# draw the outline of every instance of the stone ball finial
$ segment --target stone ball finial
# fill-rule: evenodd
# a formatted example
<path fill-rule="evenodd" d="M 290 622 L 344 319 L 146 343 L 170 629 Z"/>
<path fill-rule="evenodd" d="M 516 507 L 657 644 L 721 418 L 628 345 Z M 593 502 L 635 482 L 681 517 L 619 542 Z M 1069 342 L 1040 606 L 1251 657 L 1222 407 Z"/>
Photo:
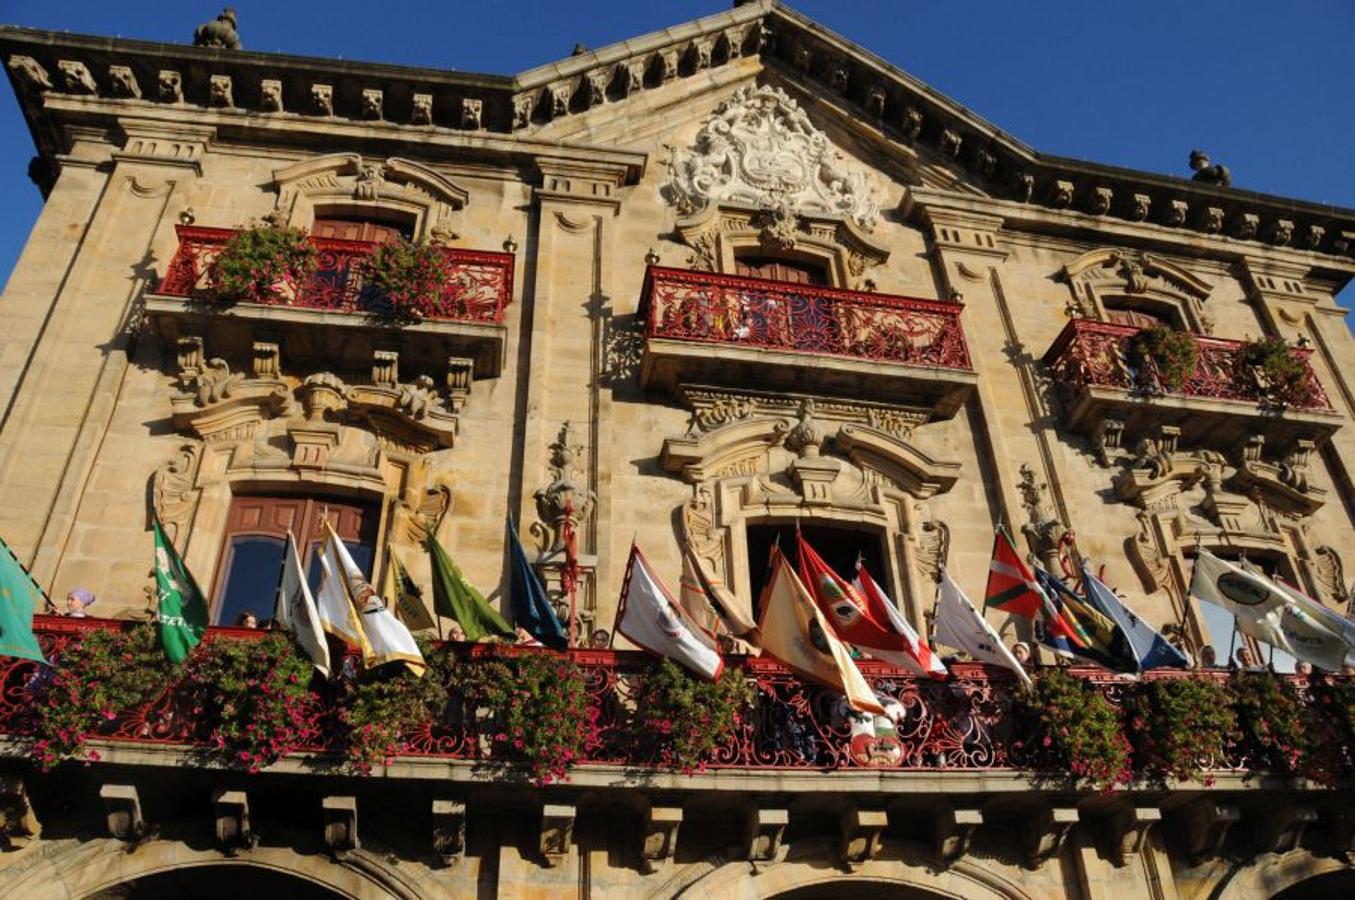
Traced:
<path fill-rule="evenodd" d="M 196 27 L 193 37 L 193 44 L 197 46 L 237 50 L 243 49 L 238 33 L 238 19 L 234 8 L 227 7 L 213 20 Z"/>
<path fill-rule="evenodd" d="M 1227 187 L 1231 186 L 1231 174 L 1227 167 L 1221 164 L 1212 165 L 1209 155 L 1201 150 L 1196 149 L 1191 151 L 1190 158 L 1190 166 L 1194 171 L 1193 180 L 1206 183 Z"/>
<path fill-rule="evenodd" d="M 1191 170 L 1197 171 L 1211 164 L 1210 159 L 1207 153 L 1198 149 L 1193 149 L 1190 153 L 1189 161 Z"/>

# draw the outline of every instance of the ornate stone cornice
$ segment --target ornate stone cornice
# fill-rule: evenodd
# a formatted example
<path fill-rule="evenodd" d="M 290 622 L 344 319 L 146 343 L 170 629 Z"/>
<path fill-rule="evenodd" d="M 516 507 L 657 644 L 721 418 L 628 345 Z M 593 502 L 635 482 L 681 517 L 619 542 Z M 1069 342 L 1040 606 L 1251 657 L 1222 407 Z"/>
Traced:
<path fill-rule="evenodd" d="M 759 1 L 508 77 L 71 35 L 11 27 L 0 29 L 0 52 L 42 152 L 50 158 L 63 151 L 63 138 L 52 117 L 53 100 L 70 101 L 70 114 L 169 107 L 181 115 L 207 113 L 243 129 L 264 127 L 273 121 L 322 123 L 329 132 L 350 121 L 375 133 L 399 135 L 412 128 L 429 135 L 458 133 L 531 135 L 555 122 L 758 55 L 762 64 L 815 97 L 819 108 L 839 110 L 845 119 L 865 126 L 856 130 L 911 168 L 921 160 L 975 192 L 1085 221 L 1139 223 L 1218 237 L 1238 244 L 1348 260 L 1355 252 L 1355 211 L 1039 153 L 908 74 L 774 0 Z"/>

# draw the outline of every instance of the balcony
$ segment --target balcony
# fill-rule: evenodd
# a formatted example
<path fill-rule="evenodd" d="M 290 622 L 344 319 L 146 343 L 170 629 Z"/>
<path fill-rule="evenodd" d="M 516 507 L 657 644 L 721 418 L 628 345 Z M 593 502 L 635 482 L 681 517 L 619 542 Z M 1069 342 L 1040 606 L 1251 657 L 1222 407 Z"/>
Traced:
<path fill-rule="evenodd" d="M 475 378 L 496 377 L 503 370 L 506 333 L 503 316 L 513 294 L 514 258 L 511 254 L 448 248 L 441 249 L 450 263 L 449 276 L 441 292 L 442 313 L 413 321 L 393 317 L 387 300 L 364 279 L 364 262 L 377 245 L 369 242 L 310 238 L 318 254 L 318 268 L 285 303 L 222 302 L 211 287 L 214 262 L 235 230 L 180 225 L 179 246 L 157 289 L 146 296 L 146 314 L 168 347 L 182 335 L 209 336 L 209 356 L 248 356 L 255 340 L 284 340 L 284 357 L 297 364 L 320 363 L 339 368 L 360 368 L 371 364 L 373 352 L 394 350 L 422 365 L 446 367 L 449 355 L 473 359 Z"/>
<path fill-rule="evenodd" d="M 651 266 L 646 275 L 641 305 L 646 337 L 640 375 L 643 386 L 672 392 L 685 383 L 800 390 L 924 408 L 934 417 L 953 417 L 976 384 L 960 319 L 962 305 Z"/>
<path fill-rule="evenodd" d="M 806 683 L 773 660 L 731 657 L 726 676 L 747 679 L 753 699 L 730 739 L 714 747 L 701 768 L 746 777 L 760 773 L 783 780 L 798 771 L 820 778 L 864 770 L 982 776 L 975 784 L 1014 786 L 1025 778 L 1066 777 L 1049 757 L 1041 726 L 1015 703 L 1022 690 L 1008 672 L 979 664 L 953 663 L 949 681 L 922 680 L 874 660 L 861 661 L 860 669 L 883 702 L 897 705 L 892 735 L 881 731 L 878 717 L 863 730 L 845 717 L 840 696 Z M 384 771 L 391 777 L 446 778 L 431 766 L 471 766 L 507 781 L 524 779 L 497 713 L 476 695 L 474 670 L 544 651 L 483 644 L 443 646 L 455 656 L 456 667 L 446 667 L 446 692 L 429 722 L 401 736 L 400 749 Z M 636 709 L 637 689 L 659 664 L 645 653 L 579 649 L 567 654 L 583 675 L 588 720 L 596 725 L 596 738 L 571 765 L 570 779 L 601 784 L 622 770 L 630 780 L 659 778 L 665 738 L 644 726 Z M 191 667 L 146 674 L 153 687 L 135 708 L 104 710 L 87 739 L 104 761 L 154 765 L 157 746 L 171 764 L 245 767 L 235 759 L 217 759 L 211 715 L 203 711 L 203 684 L 193 684 Z M 349 733 L 333 701 L 345 692 L 317 682 L 293 708 L 292 725 L 303 738 L 272 766 L 283 772 L 315 772 L 334 767 L 349 743 L 363 738 Z M 0 657 L 0 757 L 30 754 L 37 729 L 37 711 L 53 671 L 24 660 Z M 1325 675 L 1311 681 L 1295 680 L 1303 719 L 1323 735 L 1325 776 L 1341 781 L 1354 764 L 1333 696 L 1349 696 L 1350 679 Z M 1233 788 L 1244 786 L 1246 773 L 1267 768 L 1268 750 L 1239 731 L 1202 760 L 1201 778 L 1229 778 Z M 35 629 L 46 655 L 60 666 L 63 652 L 95 631 L 126 631 L 142 623 L 36 616 Z M 1090 684 L 1118 710 L 1133 687 L 1101 669 L 1065 669 Z M 1185 678 L 1226 682 L 1228 671 L 1187 672 L 1160 670 L 1144 675 L 1144 683 Z M 217 627 L 208 631 L 207 641 L 258 641 L 266 632 Z M 823 790 L 824 781 L 804 782 L 805 790 Z"/>
<path fill-rule="evenodd" d="M 1170 390 L 1152 371 L 1136 370 L 1130 362 L 1129 343 L 1139 329 L 1132 326 L 1076 319 L 1069 322 L 1042 358 L 1065 403 L 1067 429 L 1091 435 L 1108 419 L 1122 422 L 1127 433 L 1143 434 L 1162 424 L 1180 428 L 1183 443 L 1228 449 L 1258 431 L 1266 435 L 1268 444 L 1285 445 L 1297 439 L 1323 440 L 1342 424 L 1308 362 L 1311 350 L 1293 349 L 1308 370 L 1309 396 L 1299 404 L 1283 406 L 1270 401 L 1259 378 L 1237 364 L 1242 342 L 1199 336 L 1194 337 L 1199 349 L 1198 363 L 1179 390 Z"/>

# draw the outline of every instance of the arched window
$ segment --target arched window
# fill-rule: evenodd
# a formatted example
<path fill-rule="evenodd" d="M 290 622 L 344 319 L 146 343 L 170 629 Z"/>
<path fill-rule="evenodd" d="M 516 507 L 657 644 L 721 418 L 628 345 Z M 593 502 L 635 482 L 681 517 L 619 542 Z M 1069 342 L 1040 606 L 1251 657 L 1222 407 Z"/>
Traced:
<path fill-rule="evenodd" d="M 856 561 L 859 557 L 877 582 L 887 583 L 883 562 L 884 557 L 879 533 L 875 531 L 820 525 L 801 526 L 803 537 L 835 572 L 849 582 L 854 578 Z M 796 565 L 796 526 L 792 524 L 777 524 L 766 523 L 747 525 L 748 563 L 754 614 L 760 616 L 761 593 L 767 582 L 768 566 L 772 547 L 777 544 L 792 564 Z"/>
<path fill-rule="evenodd" d="M 326 517 L 344 542 L 359 567 L 370 578 L 375 557 L 378 511 L 374 506 L 324 498 L 237 496 L 232 500 L 212 605 L 212 623 L 233 626 L 244 611 L 253 612 L 261 622 L 272 618 L 274 600 L 289 530 L 297 539 L 312 590 L 318 588 L 321 574 L 318 551 L 324 539 Z"/>
<path fill-rule="evenodd" d="M 1188 330 L 1178 310 L 1161 303 L 1140 303 L 1124 298 L 1109 298 L 1104 301 L 1108 320 L 1113 323 L 1141 328 L 1160 326 L 1178 330 Z"/>

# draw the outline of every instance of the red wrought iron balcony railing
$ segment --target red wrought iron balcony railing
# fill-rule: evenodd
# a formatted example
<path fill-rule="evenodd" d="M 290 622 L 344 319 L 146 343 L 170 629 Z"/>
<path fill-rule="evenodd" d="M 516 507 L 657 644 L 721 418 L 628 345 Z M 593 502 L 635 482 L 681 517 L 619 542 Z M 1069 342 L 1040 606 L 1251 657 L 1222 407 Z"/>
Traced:
<path fill-rule="evenodd" d="M 1255 405 L 1274 403 L 1260 374 L 1247 371 L 1239 360 L 1243 342 L 1193 335 L 1199 354 L 1194 370 L 1187 375 L 1179 389 L 1170 386 L 1149 366 L 1134 366 L 1131 361 L 1130 342 L 1140 330 L 1133 326 L 1078 319 L 1068 323 L 1043 357 L 1055 375 L 1056 383 L 1068 391 L 1091 387 L 1113 388 L 1149 396 L 1176 395 L 1189 398 L 1229 401 Z M 1307 374 L 1307 390 L 1287 404 L 1299 410 L 1332 411 L 1331 403 L 1308 362 L 1312 350 L 1296 348 L 1290 351 L 1302 362 Z"/>
<path fill-rule="evenodd" d="M 840 695 L 809 684 L 772 660 L 730 657 L 725 677 L 746 679 L 752 698 L 729 737 L 709 749 L 702 766 L 740 770 L 1000 770 L 1062 773 L 1041 717 L 1022 707 L 1022 689 L 1009 672 L 977 664 L 953 663 L 948 681 L 919 678 L 877 661 L 861 661 L 860 668 L 886 710 L 887 716 L 852 716 Z M 478 673 L 528 655 L 561 657 L 550 651 L 480 644 L 440 645 L 432 652 L 451 651 L 456 661 L 424 676 L 445 678 L 443 698 L 424 723 L 402 734 L 392 757 L 510 763 L 520 760 L 511 741 L 504 741 L 504 714 L 477 693 Z M 585 715 L 594 737 L 570 766 L 660 767 L 668 738 L 643 722 L 636 700 L 660 665 L 648 654 L 605 650 L 572 650 L 568 660 L 583 674 Z M 199 748 L 204 754 L 221 745 L 210 707 L 211 685 L 193 681 L 191 661 L 183 667 L 146 673 L 144 697 L 128 708 L 100 710 L 86 736 L 105 750 L 119 745 Z M 75 646 L 95 632 L 126 632 L 145 623 L 38 616 L 34 628 L 55 669 L 0 656 L 0 755 L 40 755 L 43 710 L 65 701 L 52 673 L 70 665 Z M 1355 767 L 1344 709 L 1352 687 L 1350 679 L 1329 675 L 1303 679 L 1264 676 L 1292 686 L 1286 701 L 1314 735 L 1311 764 L 1321 763 L 1329 779 L 1345 779 Z M 353 733 L 338 707 L 348 688 L 316 681 L 290 709 L 288 728 L 294 739 L 283 752 L 338 760 L 361 734 Z M 1193 749 L 1200 773 L 1239 773 L 1275 768 L 1277 750 L 1243 730 L 1219 734 L 1217 745 Z M 1113 707 L 1124 732 L 1139 742 L 1153 732 L 1122 709 L 1132 684 L 1103 670 L 1070 669 Z M 1145 682 L 1188 678 L 1226 684 L 1230 673 L 1218 669 L 1193 672 L 1160 670 L 1144 675 Z M 211 628 L 206 642 L 260 640 L 265 632 Z M 81 684 L 95 676 L 75 671 L 65 685 Z"/>
<path fill-rule="evenodd" d="M 646 338 L 640 373 L 642 384 L 671 390 L 686 382 L 818 390 L 930 408 L 941 417 L 953 415 L 976 382 L 960 318 L 961 304 L 653 266 L 647 270 L 640 306 Z"/>
<path fill-rule="evenodd" d="M 368 281 L 364 264 L 378 245 L 371 242 L 312 237 L 310 241 L 317 251 L 318 269 L 284 298 L 274 303 L 297 308 L 381 316 L 392 312 L 388 299 Z M 453 248 L 438 248 L 447 261 L 446 276 L 439 289 L 439 295 L 428 306 L 436 310 L 423 318 L 437 321 L 501 324 L 513 291 L 514 258 L 511 254 Z M 179 246 L 157 291 L 160 296 L 209 301 L 217 300 L 213 271 L 216 260 L 236 230 L 179 225 Z"/>

